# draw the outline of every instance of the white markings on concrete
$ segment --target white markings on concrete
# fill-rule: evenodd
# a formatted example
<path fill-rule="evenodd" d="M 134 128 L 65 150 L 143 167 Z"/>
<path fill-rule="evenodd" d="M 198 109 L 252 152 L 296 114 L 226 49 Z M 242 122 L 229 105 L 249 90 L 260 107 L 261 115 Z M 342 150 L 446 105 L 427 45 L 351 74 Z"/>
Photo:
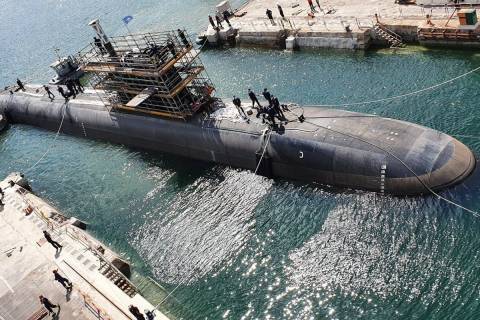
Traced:
<path fill-rule="evenodd" d="M 4 277 L 0 276 L 0 280 L 2 280 L 11 293 L 14 293 L 14 291 L 12 287 L 10 286 L 8 282 Z"/>

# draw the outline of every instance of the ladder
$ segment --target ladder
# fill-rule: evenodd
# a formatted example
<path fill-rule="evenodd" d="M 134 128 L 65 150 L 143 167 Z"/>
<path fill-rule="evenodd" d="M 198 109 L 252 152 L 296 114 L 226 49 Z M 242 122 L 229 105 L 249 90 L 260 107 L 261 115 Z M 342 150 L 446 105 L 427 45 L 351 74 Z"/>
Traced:
<path fill-rule="evenodd" d="M 375 34 L 382 39 L 386 41 L 390 46 L 390 48 L 401 48 L 405 46 L 402 39 L 399 35 L 385 27 L 385 26 L 379 23 L 376 23 L 374 27 Z"/>
<path fill-rule="evenodd" d="M 126 294 L 130 297 L 133 297 L 137 292 L 137 288 L 127 279 L 125 275 L 120 272 L 117 268 L 107 261 L 99 257 L 100 259 L 100 266 L 98 270 L 107 278 L 111 281 L 118 287 Z"/>

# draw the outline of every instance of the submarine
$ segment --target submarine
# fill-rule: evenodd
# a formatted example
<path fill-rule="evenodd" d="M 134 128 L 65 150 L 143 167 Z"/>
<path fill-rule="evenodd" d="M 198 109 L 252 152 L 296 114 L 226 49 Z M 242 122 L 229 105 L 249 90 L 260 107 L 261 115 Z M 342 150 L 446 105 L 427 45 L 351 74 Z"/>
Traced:
<path fill-rule="evenodd" d="M 24 90 L 6 90 L 0 94 L 0 112 L 10 124 L 24 124 L 91 139 L 97 139 L 139 148 L 250 170 L 262 176 L 316 183 L 344 188 L 360 189 L 401 196 L 414 196 L 428 194 L 459 184 L 472 173 L 476 165 L 475 156 L 469 148 L 451 136 L 420 125 L 384 117 L 323 107 L 283 104 L 285 117 L 278 126 L 255 115 L 251 104 L 242 103 L 247 115 L 241 115 L 234 105 L 214 97 L 214 86 L 205 74 L 199 55 L 182 30 L 128 35 L 108 38 L 97 19 L 90 23 L 99 38 L 78 54 L 77 59 L 80 67 L 87 75 L 90 86 L 73 97 L 74 92 L 68 92 L 66 97 L 49 98 L 41 85 L 26 85 Z"/>

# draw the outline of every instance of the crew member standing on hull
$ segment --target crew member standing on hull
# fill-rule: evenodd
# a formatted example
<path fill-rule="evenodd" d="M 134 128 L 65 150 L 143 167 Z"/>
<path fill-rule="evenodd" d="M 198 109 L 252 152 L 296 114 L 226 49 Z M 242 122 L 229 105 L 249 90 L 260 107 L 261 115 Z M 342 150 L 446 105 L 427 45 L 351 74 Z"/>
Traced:
<path fill-rule="evenodd" d="M 281 108 L 278 98 L 272 96 L 272 105 L 277 115 L 279 115 L 279 118 L 280 116 L 282 120 L 284 120 L 286 119 L 284 114 Z"/>
<path fill-rule="evenodd" d="M 272 103 L 272 98 L 270 92 L 266 89 L 268 88 L 264 88 L 263 95 L 265 99 L 269 102 L 269 105 L 273 104 Z"/>
<path fill-rule="evenodd" d="M 218 28 L 215 24 L 215 23 L 211 15 L 209 15 L 209 21 L 212 26 L 216 31 Z"/>
<path fill-rule="evenodd" d="M 64 87 L 59 86 L 58 85 L 57 90 L 65 100 L 66 103 L 69 99 L 69 98 L 66 94 L 63 88 Z"/>
<path fill-rule="evenodd" d="M 236 107 L 240 115 L 241 116 L 248 120 L 248 117 L 245 112 L 241 106 L 241 99 L 235 96 L 233 98 L 233 103 Z"/>
<path fill-rule="evenodd" d="M 73 82 L 76 88 L 78 93 L 82 93 L 84 92 L 84 88 L 80 81 L 81 80 L 77 78 L 73 80 Z"/>
<path fill-rule="evenodd" d="M 231 27 L 232 27 L 230 22 L 229 19 L 229 15 L 228 11 L 224 11 L 223 14 L 224 21 L 227 22 L 228 26 Z"/>
<path fill-rule="evenodd" d="M 219 29 L 223 29 L 223 25 L 222 25 L 220 17 L 217 15 L 214 17 L 216 18 L 217 26 L 221 28 Z"/>
<path fill-rule="evenodd" d="M 0 206 L 4 206 L 4 204 L 2 200 L 3 200 L 4 194 L 3 190 L 0 188 Z"/>
<path fill-rule="evenodd" d="M 55 97 L 55 95 L 51 92 L 49 87 L 45 85 L 43 86 L 50 100 L 53 101 Z"/>
<path fill-rule="evenodd" d="M 257 113 L 256 117 L 259 118 L 262 110 L 262 106 L 261 106 L 255 93 L 250 89 L 248 89 L 248 94 L 252 102 L 252 108 L 255 108 L 255 104 L 256 102 L 258 106 L 259 107 L 255 109 L 257 109 Z"/>
<path fill-rule="evenodd" d="M 77 90 L 72 80 L 71 79 L 66 82 L 67 89 L 69 90 L 68 96 L 73 96 L 72 100 L 76 98 Z"/>
<path fill-rule="evenodd" d="M 23 91 L 25 91 L 25 88 L 23 82 L 19 79 L 17 78 L 16 84 L 17 82 L 18 88 L 14 91 L 16 92 L 20 90 Z"/>

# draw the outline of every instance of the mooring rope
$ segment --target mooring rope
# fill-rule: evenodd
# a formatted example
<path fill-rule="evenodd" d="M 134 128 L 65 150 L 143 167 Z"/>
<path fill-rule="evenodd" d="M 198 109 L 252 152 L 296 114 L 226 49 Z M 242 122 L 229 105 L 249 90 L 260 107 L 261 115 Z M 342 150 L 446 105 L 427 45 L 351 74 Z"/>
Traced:
<path fill-rule="evenodd" d="M 350 103 L 338 104 L 334 104 L 316 105 L 314 106 L 327 107 L 342 107 L 362 105 L 372 104 L 376 103 L 389 101 L 415 95 L 438 88 L 445 85 L 453 82 L 457 80 L 465 77 L 479 70 L 480 70 L 480 66 L 476 68 L 471 70 L 465 73 L 435 85 L 418 90 L 404 94 L 394 96 L 380 99 L 366 101 Z"/>
<path fill-rule="evenodd" d="M 416 178 L 425 188 L 428 191 L 439 199 L 444 201 L 466 211 L 470 213 L 477 218 L 480 217 L 480 213 L 471 209 L 465 207 L 453 201 L 442 196 L 436 192 L 421 179 L 410 166 L 392 152 L 387 149 L 367 140 L 357 136 L 320 125 L 309 121 L 304 119 L 304 122 L 323 129 L 347 136 L 353 139 L 359 140 L 380 150 L 388 154 L 394 158 L 398 161 L 409 171 L 413 174 Z M 292 111 L 288 111 L 298 117 L 300 117 Z"/>
<path fill-rule="evenodd" d="M 258 170 L 259 169 L 263 159 L 266 152 L 267 147 L 268 147 L 271 135 L 273 131 L 272 129 L 266 129 L 269 130 L 268 134 L 263 151 L 261 156 L 254 173 L 257 174 Z"/>
<path fill-rule="evenodd" d="M 61 130 L 63 126 L 65 116 L 67 107 L 69 102 L 65 102 L 62 106 L 62 116 L 60 124 L 58 129 L 55 135 L 54 139 L 50 145 L 44 153 L 35 164 L 34 164 L 23 173 L 27 173 L 36 167 L 54 147 L 57 139 L 60 134 Z"/>

